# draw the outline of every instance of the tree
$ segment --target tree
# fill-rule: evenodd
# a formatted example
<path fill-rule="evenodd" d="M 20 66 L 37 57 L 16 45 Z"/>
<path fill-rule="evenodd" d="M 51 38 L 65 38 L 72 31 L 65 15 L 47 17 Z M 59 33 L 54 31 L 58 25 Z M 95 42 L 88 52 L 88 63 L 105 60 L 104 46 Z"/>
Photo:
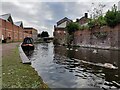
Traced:
<path fill-rule="evenodd" d="M 99 25 L 99 26 L 103 26 L 107 24 L 105 18 L 106 17 L 100 16 L 99 16 L 97 20 Z"/>
<path fill-rule="evenodd" d="M 95 23 L 96 25 L 95 20 L 96 19 L 91 19 L 88 23 L 88 24 L 90 30 L 95 27 Z"/>
<path fill-rule="evenodd" d="M 94 19 L 98 18 L 98 17 L 103 15 L 103 10 L 106 5 L 101 3 L 98 3 L 98 5 L 94 3 L 92 3 L 91 6 L 92 7 L 89 11 L 88 9 L 88 13 L 89 13 L 91 18 Z"/>
<path fill-rule="evenodd" d="M 79 24 L 74 22 L 70 22 L 72 23 L 69 23 L 66 27 L 67 32 L 71 35 L 72 34 L 77 30 L 79 30 Z"/>
<path fill-rule="evenodd" d="M 117 11 L 117 6 L 113 5 L 115 6 L 113 6 L 111 12 L 109 9 L 105 16 L 106 20 L 108 26 L 113 27 L 115 27 L 119 22 L 120 24 L 120 11 Z"/>
<path fill-rule="evenodd" d="M 37 37 L 41 37 L 41 36 L 40 32 L 37 36 Z"/>
<path fill-rule="evenodd" d="M 47 31 L 43 31 L 41 34 L 41 37 L 49 37 L 49 35 Z"/>
<path fill-rule="evenodd" d="M 70 45 L 71 45 L 73 40 L 74 40 L 74 32 L 77 30 L 79 30 L 79 26 L 80 26 L 78 23 L 72 22 L 70 23 L 66 26 L 66 29 L 69 35 L 68 34 L 67 40 L 67 44 Z"/>
<path fill-rule="evenodd" d="M 88 23 L 89 28 L 90 30 L 96 26 L 100 26 L 99 27 L 106 25 L 106 23 L 105 19 L 103 15 L 103 10 L 106 5 L 101 3 L 99 3 L 97 4 L 93 3 L 91 4 L 92 6 L 91 10 L 88 10 L 89 14 L 90 14 L 91 18 Z"/>

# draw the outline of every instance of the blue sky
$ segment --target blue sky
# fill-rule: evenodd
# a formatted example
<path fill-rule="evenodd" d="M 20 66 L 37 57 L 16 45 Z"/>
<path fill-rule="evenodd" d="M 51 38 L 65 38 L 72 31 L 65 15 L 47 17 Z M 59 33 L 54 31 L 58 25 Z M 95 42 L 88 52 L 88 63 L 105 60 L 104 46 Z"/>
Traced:
<path fill-rule="evenodd" d="M 0 4 L 2 9 L 0 13 L 1 14 L 11 13 L 14 22 L 19 21 L 23 21 L 24 27 L 33 27 L 37 29 L 38 29 L 39 32 L 46 31 L 48 31 L 50 35 L 51 36 L 52 36 L 54 29 L 55 28 L 53 28 L 56 23 L 56 22 L 65 17 L 67 17 L 73 20 L 77 19 L 75 18 L 80 18 L 85 15 L 83 14 L 89 10 L 91 10 L 93 6 L 90 4 L 94 1 L 90 0 L 76 0 L 76 2 L 72 0 L 53 0 L 52 2 L 49 0 L 44 1 L 36 0 L 3 0 L 2 1 Z M 113 6 L 113 4 L 117 4 L 119 0 L 109 0 L 105 2 L 102 2 L 102 0 L 101 1 L 101 3 L 106 5 L 105 9 L 104 7 L 104 12 L 105 12 Z M 99 2 L 96 1 L 98 0 L 94 0 L 96 7 Z"/>

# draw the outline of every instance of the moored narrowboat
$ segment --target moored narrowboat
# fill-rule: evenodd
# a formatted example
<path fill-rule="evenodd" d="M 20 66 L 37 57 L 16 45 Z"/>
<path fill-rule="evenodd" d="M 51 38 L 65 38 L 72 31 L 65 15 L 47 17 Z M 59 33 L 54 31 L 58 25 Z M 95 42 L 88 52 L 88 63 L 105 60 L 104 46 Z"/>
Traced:
<path fill-rule="evenodd" d="M 21 46 L 23 50 L 34 50 L 34 42 L 32 38 L 30 37 L 26 37 L 26 39 L 25 37 Z"/>

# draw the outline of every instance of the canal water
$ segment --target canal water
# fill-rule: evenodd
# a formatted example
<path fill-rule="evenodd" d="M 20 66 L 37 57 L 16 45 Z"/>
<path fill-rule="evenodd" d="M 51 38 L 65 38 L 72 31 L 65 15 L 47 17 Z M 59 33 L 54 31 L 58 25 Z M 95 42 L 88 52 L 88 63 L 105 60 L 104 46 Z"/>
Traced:
<path fill-rule="evenodd" d="M 32 62 L 32 67 L 36 68 L 35 69 L 42 78 L 45 83 L 47 83 L 50 88 L 120 88 L 120 59 L 120 55 L 119 51 L 103 50 L 98 50 L 87 48 L 75 47 L 71 49 L 66 48 L 68 47 L 62 46 L 54 46 L 53 43 L 41 43 L 35 45 L 35 49 L 34 52 L 30 53 L 28 57 Z M 105 66 L 107 67 L 105 69 L 104 65 L 108 65 L 109 67 Z M 110 68 L 115 68 L 113 69 L 108 69 Z M 96 51 L 98 52 L 93 52 Z M 108 64 L 109 62 L 109 66 Z"/>

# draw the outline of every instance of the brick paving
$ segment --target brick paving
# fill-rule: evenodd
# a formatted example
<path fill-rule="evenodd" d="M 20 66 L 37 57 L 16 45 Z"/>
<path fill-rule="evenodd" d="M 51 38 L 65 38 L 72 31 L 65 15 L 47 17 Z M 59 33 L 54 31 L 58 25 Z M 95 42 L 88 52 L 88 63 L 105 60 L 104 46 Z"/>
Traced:
<path fill-rule="evenodd" d="M 0 51 L 2 51 L 2 55 L 4 57 L 5 55 L 10 55 L 10 53 L 12 52 L 13 49 L 16 48 L 16 46 L 20 44 L 20 42 L 17 42 L 17 43 L 6 43 L 6 44 L 2 44 L 2 48 L 0 49 Z M 1 50 L 1 49 L 3 49 Z"/>

